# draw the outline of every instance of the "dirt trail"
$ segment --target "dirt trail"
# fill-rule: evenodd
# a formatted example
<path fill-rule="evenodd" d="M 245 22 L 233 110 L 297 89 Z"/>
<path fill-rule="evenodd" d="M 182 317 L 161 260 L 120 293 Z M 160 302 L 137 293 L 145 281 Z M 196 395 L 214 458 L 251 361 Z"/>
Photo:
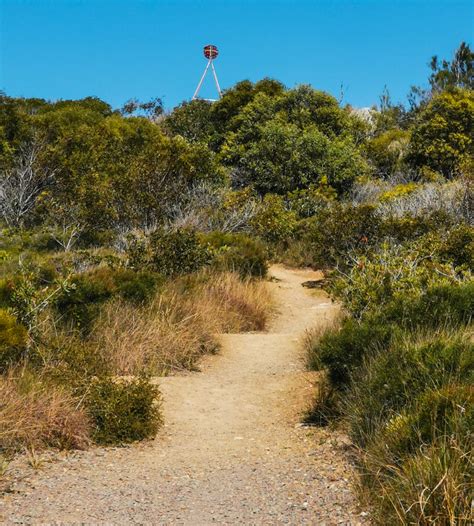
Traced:
<path fill-rule="evenodd" d="M 364 523 L 351 493 L 344 437 L 333 431 L 303 427 L 298 423 L 313 393 L 317 375 L 306 372 L 299 351 L 299 341 L 305 330 L 316 323 L 324 324 L 334 316 L 336 308 L 322 292 L 311 292 L 300 286 L 302 282 L 317 277 L 316 273 L 273 266 L 270 273 L 276 279 L 268 284 L 273 289 L 279 312 L 274 316 L 268 333 L 222 334 L 222 352 L 203 361 L 201 372 L 160 379 L 159 383 L 164 396 L 164 409 L 166 425 L 153 442 L 125 448 L 101 449 L 75 453 L 45 466 L 29 479 L 17 484 L 14 490 L 0 501 L 0 519 L 7 523 L 180 524 L 190 525 L 233 524 L 355 525 Z"/>

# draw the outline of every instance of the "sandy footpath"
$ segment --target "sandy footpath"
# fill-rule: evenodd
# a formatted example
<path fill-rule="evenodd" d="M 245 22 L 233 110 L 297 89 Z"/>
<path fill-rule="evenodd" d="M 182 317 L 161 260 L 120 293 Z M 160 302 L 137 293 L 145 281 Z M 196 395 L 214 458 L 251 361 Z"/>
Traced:
<path fill-rule="evenodd" d="M 274 278 L 268 285 L 273 291 L 278 311 L 266 333 L 227 334 L 221 336 L 222 352 L 203 360 L 200 372 L 158 379 L 163 394 L 165 425 L 154 441 L 125 448 L 98 449 L 70 454 L 43 466 L 32 475 L 16 483 L 0 500 L 0 521 L 9 524 L 167 524 L 198 525 L 224 524 L 269 525 L 350 525 L 365 524 L 364 514 L 357 508 L 350 484 L 351 472 L 347 459 L 347 438 L 332 430 L 302 427 L 300 421 L 314 391 L 317 374 L 305 372 L 299 341 L 308 327 L 330 321 L 337 310 L 324 293 L 303 288 L 301 282 L 319 277 L 315 272 L 273 266 L 270 273 Z"/>

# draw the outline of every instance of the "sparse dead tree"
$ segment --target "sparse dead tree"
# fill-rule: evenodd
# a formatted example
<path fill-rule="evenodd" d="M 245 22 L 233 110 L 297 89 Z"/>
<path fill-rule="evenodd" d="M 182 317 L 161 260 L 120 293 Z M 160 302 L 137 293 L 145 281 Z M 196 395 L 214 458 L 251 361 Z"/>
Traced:
<path fill-rule="evenodd" d="M 208 232 L 216 230 L 229 233 L 242 232 L 247 230 L 258 209 L 259 202 L 251 197 L 243 203 L 232 207 L 225 206 L 226 195 L 227 189 L 216 188 L 204 183 L 192 187 L 183 195 L 182 199 L 172 204 L 167 211 L 173 227 L 189 227 Z"/>
<path fill-rule="evenodd" d="M 2 217 L 9 226 L 22 226 L 27 216 L 35 207 L 38 197 L 54 180 L 55 170 L 39 164 L 39 156 L 44 146 L 42 142 L 37 140 L 33 140 L 20 146 L 17 152 L 14 165 L 0 174 L 0 213 Z"/>
<path fill-rule="evenodd" d="M 52 218 L 54 222 L 49 229 L 49 232 L 52 239 L 66 252 L 70 251 L 77 241 L 83 229 L 83 224 L 80 218 L 80 212 L 79 207 L 71 204 L 67 206 L 62 206 L 57 203 L 53 202 L 51 206 L 52 212 Z"/>

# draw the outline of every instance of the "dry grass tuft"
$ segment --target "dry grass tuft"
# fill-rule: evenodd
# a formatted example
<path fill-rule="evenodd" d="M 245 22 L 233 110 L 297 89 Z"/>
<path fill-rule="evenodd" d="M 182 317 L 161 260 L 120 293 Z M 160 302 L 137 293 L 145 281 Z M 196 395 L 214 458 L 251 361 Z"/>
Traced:
<path fill-rule="evenodd" d="M 104 354 L 114 373 L 122 375 L 135 374 L 144 368 L 154 374 L 162 374 L 172 370 L 192 369 L 202 354 L 217 351 L 218 343 L 215 335 L 221 332 L 234 332 L 263 329 L 267 321 L 271 303 L 265 283 L 241 279 L 235 274 L 202 275 L 194 285 L 186 286 L 179 282 L 172 284 L 147 306 L 137 307 L 121 301 L 114 301 L 105 306 L 92 333 L 92 337 L 100 352 Z"/>
<path fill-rule="evenodd" d="M 83 449 L 89 445 L 90 439 L 91 424 L 89 418 L 83 410 L 79 408 L 76 400 L 62 388 L 56 386 L 43 384 L 39 378 L 24 370 L 8 372 L 5 376 L 0 377 L 0 450 L 13 451 L 25 448 L 32 450 L 36 448 L 40 449 L 44 447 L 57 447 L 63 449 Z"/>
<path fill-rule="evenodd" d="M 240 332 L 256 330 L 264 330 L 269 316 L 271 304 L 271 297 L 268 289 L 263 282 L 246 279 L 242 280 L 236 273 L 224 273 L 217 276 L 199 290 L 194 305 L 205 314 L 207 319 L 214 323 L 218 332 Z"/>

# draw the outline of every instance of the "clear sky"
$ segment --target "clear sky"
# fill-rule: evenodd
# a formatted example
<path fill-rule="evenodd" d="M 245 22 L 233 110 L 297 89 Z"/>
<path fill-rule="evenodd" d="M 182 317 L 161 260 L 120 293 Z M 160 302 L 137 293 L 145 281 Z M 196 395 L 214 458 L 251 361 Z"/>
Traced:
<path fill-rule="evenodd" d="M 12 96 L 40 97 L 49 99 L 97 96 L 118 107 L 133 96 L 145 101 L 155 96 L 162 97 L 167 108 L 191 97 L 205 65 L 201 47 L 209 42 L 218 46 L 220 54 L 215 64 L 222 88 L 230 87 L 237 81 L 247 78 L 254 81 L 267 76 L 279 79 L 289 87 L 306 82 L 339 97 L 341 82 L 344 87 L 344 101 L 359 107 L 374 105 L 386 84 L 394 101 L 404 101 L 410 85 L 424 83 L 429 73 L 428 62 L 433 54 L 448 59 L 463 39 L 474 46 L 474 0 L 190 0 L 0 0 L 0 89 Z M 214 96 L 212 83 L 204 84 L 203 96 Z"/>

